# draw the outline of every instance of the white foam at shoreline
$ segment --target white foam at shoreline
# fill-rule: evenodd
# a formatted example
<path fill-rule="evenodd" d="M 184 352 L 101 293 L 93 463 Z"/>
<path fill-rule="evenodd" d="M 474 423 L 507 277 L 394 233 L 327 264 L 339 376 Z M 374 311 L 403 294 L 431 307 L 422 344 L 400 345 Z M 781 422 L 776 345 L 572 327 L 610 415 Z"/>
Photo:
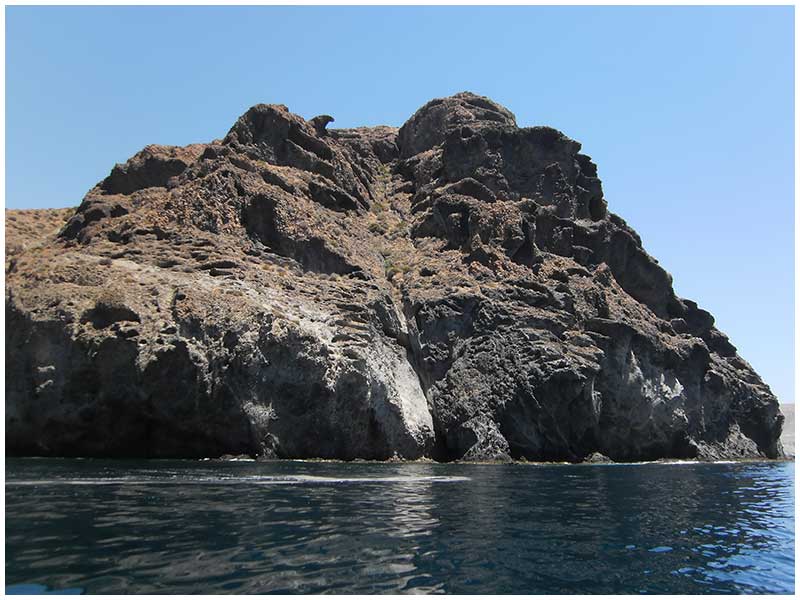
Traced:
<path fill-rule="evenodd" d="M 5 485 L 22 486 L 49 485 L 148 485 L 152 484 L 163 485 L 277 485 L 340 484 L 365 484 L 380 483 L 399 484 L 432 482 L 439 483 L 446 483 L 470 481 L 469 477 L 451 476 L 413 476 L 340 478 L 304 475 L 289 476 L 216 477 L 174 478 L 170 479 L 160 478 L 129 478 L 125 477 L 111 478 L 17 480 L 7 480 Z"/>

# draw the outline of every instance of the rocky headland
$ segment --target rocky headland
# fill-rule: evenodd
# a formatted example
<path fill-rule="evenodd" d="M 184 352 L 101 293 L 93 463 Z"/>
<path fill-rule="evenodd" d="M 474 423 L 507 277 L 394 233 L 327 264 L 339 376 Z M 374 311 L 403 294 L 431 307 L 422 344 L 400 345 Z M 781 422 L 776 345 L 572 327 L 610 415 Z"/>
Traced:
<path fill-rule="evenodd" d="M 618 216 L 609 212 L 595 165 L 576 142 L 550 127 L 518 127 L 512 113 L 485 97 L 463 93 L 423 105 L 402 127 L 333 129 L 326 114 L 307 121 L 280 105 L 256 105 L 241 116 L 222 140 L 182 147 L 147 146 L 89 191 L 78 209 L 6 211 L 6 453 L 10 455 L 201 457 L 240 454 L 270 458 L 489 460 L 650 460 L 662 458 L 780 458 L 782 417 L 775 397 L 705 310 L 673 293 L 671 276 L 645 251 L 639 236 Z"/>

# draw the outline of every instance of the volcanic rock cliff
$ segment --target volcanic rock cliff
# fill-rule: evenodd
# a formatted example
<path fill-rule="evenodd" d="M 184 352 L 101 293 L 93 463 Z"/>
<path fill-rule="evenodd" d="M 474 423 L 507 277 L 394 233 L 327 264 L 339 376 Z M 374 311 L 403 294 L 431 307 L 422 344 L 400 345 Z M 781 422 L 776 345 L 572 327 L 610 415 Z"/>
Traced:
<path fill-rule="evenodd" d="M 776 399 L 706 312 L 673 292 L 671 278 L 644 250 L 637 234 L 607 208 L 596 166 L 575 141 L 548 127 L 518 128 L 513 113 L 484 97 L 465 93 L 427 103 L 400 128 L 328 129 L 328 115 L 306 121 L 280 105 L 256 105 L 240 117 L 223 140 L 183 147 L 147 146 L 89 192 L 76 211 L 6 211 L 6 452 L 12 454 L 174 457 L 199 457 L 243 453 L 263 457 L 364 459 L 579 460 L 599 452 L 613 459 L 780 457 L 781 416 Z"/>

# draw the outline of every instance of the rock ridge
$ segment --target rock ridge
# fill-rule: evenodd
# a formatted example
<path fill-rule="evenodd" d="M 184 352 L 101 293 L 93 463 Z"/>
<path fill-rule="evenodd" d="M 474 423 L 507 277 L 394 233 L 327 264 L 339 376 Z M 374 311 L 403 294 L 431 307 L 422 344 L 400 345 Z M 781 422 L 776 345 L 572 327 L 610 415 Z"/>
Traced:
<path fill-rule="evenodd" d="M 671 276 L 645 251 L 638 234 L 608 208 L 596 167 L 578 143 L 550 127 L 518 127 L 513 113 L 488 98 L 464 92 L 425 103 L 402 127 L 332 129 L 329 114 L 306 121 L 282 105 L 255 105 L 241 116 L 223 139 L 184 147 L 149 145 L 91 189 L 76 210 L 6 212 L 6 453 L 12 455 L 195 457 L 245 454 L 268 458 L 491 460 L 653 460 L 661 458 L 780 458 L 782 417 L 775 397 L 702 307 L 673 293 Z"/>

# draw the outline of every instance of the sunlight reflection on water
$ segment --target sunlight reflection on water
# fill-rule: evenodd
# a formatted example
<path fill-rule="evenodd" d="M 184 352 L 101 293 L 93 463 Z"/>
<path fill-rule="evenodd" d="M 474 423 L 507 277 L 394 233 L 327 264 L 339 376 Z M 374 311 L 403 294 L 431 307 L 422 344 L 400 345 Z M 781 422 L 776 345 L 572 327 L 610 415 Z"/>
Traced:
<path fill-rule="evenodd" d="M 8 459 L 6 493 L 6 574 L 9 594 L 23 584 L 99 593 L 321 593 L 438 592 L 461 593 L 715 593 L 750 592 L 792 593 L 794 589 L 794 471 L 791 463 L 601 465 L 581 466 L 206 462 L 192 461 L 86 461 Z"/>

